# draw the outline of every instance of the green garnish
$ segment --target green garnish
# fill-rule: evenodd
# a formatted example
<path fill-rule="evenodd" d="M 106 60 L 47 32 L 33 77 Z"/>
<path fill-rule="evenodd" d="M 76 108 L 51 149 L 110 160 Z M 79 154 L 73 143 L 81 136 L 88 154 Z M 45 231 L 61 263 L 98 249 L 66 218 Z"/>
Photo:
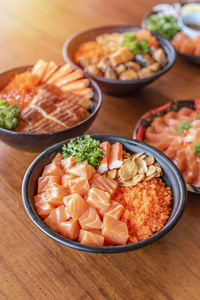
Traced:
<path fill-rule="evenodd" d="M 16 104 L 11 105 L 5 100 L 4 99 L 0 99 L 0 127 L 11 130 L 17 127 L 19 115 L 20 115 L 20 110 L 18 105 Z"/>
<path fill-rule="evenodd" d="M 93 139 L 88 135 L 86 135 L 85 138 L 77 138 L 71 139 L 69 143 L 67 145 L 63 145 L 62 150 L 62 154 L 64 158 L 67 158 L 71 156 L 75 156 L 77 159 L 77 164 L 81 162 L 86 161 L 95 168 L 98 168 L 100 164 L 101 159 L 104 155 L 104 151 L 99 147 L 100 143 L 100 141 Z"/>
<path fill-rule="evenodd" d="M 183 121 L 185 122 L 183 122 L 180 124 L 179 124 L 177 129 L 178 133 L 182 133 L 185 129 L 189 129 L 191 127 L 190 123 Z"/>
<path fill-rule="evenodd" d="M 199 113 L 196 119 L 196 120 L 200 120 L 200 115 Z"/>
<path fill-rule="evenodd" d="M 200 156 L 200 141 L 198 144 L 197 142 L 194 146 L 194 153 L 199 156 Z"/>
<path fill-rule="evenodd" d="M 148 30 L 156 32 L 160 34 L 169 40 L 171 40 L 176 33 L 180 30 L 180 28 L 177 22 L 176 18 L 175 18 L 172 16 L 164 16 L 157 14 L 152 14 L 147 20 L 147 28 Z"/>
<path fill-rule="evenodd" d="M 136 35 L 134 32 L 127 32 L 123 33 L 123 40 L 121 44 L 121 46 L 129 48 L 134 54 L 145 53 L 150 53 L 150 48 L 147 41 L 143 39 L 144 40 L 140 40 L 142 41 L 137 40 Z"/>

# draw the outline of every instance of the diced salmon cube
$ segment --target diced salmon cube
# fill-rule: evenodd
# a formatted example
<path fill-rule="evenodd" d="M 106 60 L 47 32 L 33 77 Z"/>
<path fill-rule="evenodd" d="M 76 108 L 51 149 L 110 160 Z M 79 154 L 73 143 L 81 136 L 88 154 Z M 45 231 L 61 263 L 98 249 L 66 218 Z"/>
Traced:
<path fill-rule="evenodd" d="M 59 231 L 61 235 L 71 240 L 75 240 L 77 239 L 79 235 L 80 227 L 77 220 L 71 219 L 72 220 L 61 222 L 59 225 Z"/>
<path fill-rule="evenodd" d="M 121 144 L 117 142 L 118 143 L 113 144 L 111 147 L 110 157 L 109 162 L 109 168 L 110 170 L 120 168 L 122 166 L 123 162 L 123 149 L 122 144 Z"/>
<path fill-rule="evenodd" d="M 81 229 L 79 233 L 78 241 L 83 244 L 96 246 L 100 246 L 100 247 L 104 245 L 104 237 L 98 234 L 96 234 L 92 232 Z"/>
<path fill-rule="evenodd" d="M 46 192 L 43 192 L 45 198 L 47 202 L 53 206 L 53 207 L 57 207 L 63 204 L 63 198 L 68 194 L 66 189 L 63 186 L 56 183 L 50 183 L 45 191 Z"/>
<path fill-rule="evenodd" d="M 63 205 L 62 205 L 58 207 L 53 209 L 50 213 L 48 217 L 44 219 L 44 223 L 49 227 L 55 232 L 59 233 L 59 224 L 62 222 L 70 219 L 70 215 L 68 214 L 65 206 Z"/>
<path fill-rule="evenodd" d="M 64 197 L 63 201 L 66 207 L 66 209 L 68 213 L 72 218 L 77 219 L 87 210 L 88 206 L 86 202 L 79 194 L 75 193 Z"/>
<path fill-rule="evenodd" d="M 52 163 L 44 167 L 44 171 L 43 169 L 42 175 L 43 177 L 46 176 L 52 175 L 61 176 L 63 175 L 63 171 L 59 165 L 57 163 L 53 162 Z"/>
<path fill-rule="evenodd" d="M 70 175 L 74 176 L 75 177 L 84 177 L 88 179 L 89 181 L 90 179 L 94 174 L 95 173 L 95 169 L 90 165 L 89 165 L 87 161 L 83 161 L 85 162 L 80 163 L 77 165 L 73 167 L 68 171 Z"/>
<path fill-rule="evenodd" d="M 61 153 L 57 153 L 57 154 L 52 161 L 53 162 L 54 162 L 59 165 L 61 164 L 61 159 L 62 161 L 63 157 Z"/>
<path fill-rule="evenodd" d="M 87 179 L 84 176 L 83 178 L 79 178 L 71 179 L 69 181 L 69 188 L 71 193 L 77 193 L 81 195 L 83 195 L 87 193 L 88 193 L 88 192 L 90 188 L 90 186 Z"/>
<path fill-rule="evenodd" d="M 44 192 L 50 183 L 54 182 L 59 184 L 61 183 L 61 179 L 60 176 L 52 175 L 48 175 L 50 176 L 39 177 L 38 180 L 38 193 L 40 193 Z"/>
<path fill-rule="evenodd" d="M 67 174 L 69 169 L 70 169 L 76 165 L 76 157 L 72 156 L 71 157 L 64 159 L 61 160 L 61 166 L 63 170 L 64 173 Z"/>
<path fill-rule="evenodd" d="M 112 197 L 116 193 L 118 184 L 117 183 L 116 181 L 111 179 L 111 178 L 106 177 L 105 175 L 100 175 L 102 176 L 95 177 L 92 182 L 91 186 L 94 187 L 95 187 L 110 193 Z"/>
<path fill-rule="evenodd" d="M 111 245 L 124 245 L 127 243 L 128 237 L 129 237 L 127 224 L 124 222 L 120 221 L 113 217 L 108 215 L 104 215 L 103 221 L 102 234 L 104 236 L 105 242 Z"/>
<path fill-rule="evenodd" d="M 124 210 L 124 206 L 116 201 L 111 201 L 111 206 L 109 208 L 103 209 L 105 208 L 99 209 L 98 210 L 99 214 L 103 216 L 104 215 L 109 215 L 119 220 Z"/>
<path fill-rule="evenodd" d="M 89 190 L 89 191 L 87 199 L 87 203 L 96 208 L 108 208 L 110 206 L 110 202 L 111 196 L 109 193 L 97 188 L 93 187 Z"/>
<path fill-rule="evenodd" d="M 108 172 L 109 162 L 111 147 L 111 145 L 106 141 L 100 144 L 100 148 L 104 151 L 104 156 L 101 161 L 99 168 L 97 169 L 97 173 L 102 174 L 106 172 L 107 170 Z"/>
<path fill-rule="evenodd" d="M 98 214 L 95 208 L 89 206 L 89 208 L 83 213 L 79 219 L 79 222 L 82 228 L 85 229 L 101 229 L 102 227 L 102 223 Z"/>
<path fill-rule="evenodd" d="M 48 204 L 46 200 L 43 196 L 43 193 L 35 196 L 34 195 L 35 206 L 37 210 L 37 211 L 41 218 L 45 218 L 49 215 L 53 208 L 49 203 Z"/>
<path fill-rule="evenodd" d="M 74 177 L 68 174 L 66 174 L 62 176 L 61 180 L 61 184 L 64 188 L 69 189 L 69 180 L 74 179 Z"/>

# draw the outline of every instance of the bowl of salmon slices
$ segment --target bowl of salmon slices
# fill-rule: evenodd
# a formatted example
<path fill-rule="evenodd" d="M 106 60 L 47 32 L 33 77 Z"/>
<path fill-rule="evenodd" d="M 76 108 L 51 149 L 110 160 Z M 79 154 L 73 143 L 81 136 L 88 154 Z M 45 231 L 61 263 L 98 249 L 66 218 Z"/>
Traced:
<path fill-rule="evenodd" d="M 0 139 L 7 144 L 15 148 L 25 151 L 36 152 L 40 152 L 46 148 L 58 142 L 84 133 L 92 123 L 96 117 L 102 103 L 102 94 L 97 84 L 91 80 L 85 77 L 82 70 L 78 69 L 75 70 L 71 64 L 66 64 L 59 66 L 53 61 L 47 62 L 40 58 L 33 66 L 25 66 L 6 71 L 0 74 Z"/>
<path fill-rule="evenodd" d="M 146 246 L 156 241 L 166 234 L 176 225 L 183 213 L 187 194 L 184 180 L 175 165 L 162 153 L 150 146 L 142 142 L 124 137 L 113 135 L 86 135 L 61 142 L 47 149 L 34 160 L 25 174 L 22 185 L 22 196 L 25 209 L 32 222 L 44 233 L 55 241 L 74 249 L 95 253 L 116 253 L 133 250 Z"/>
<path fill-rule="evenodd" d="M 186 183 L 188 191 L 196 194 L 200 194 L 200 99 L 190 100 L 172 101 L 165 104 L 148 112 L 142 116 L 136 125 L 133 135 L 133 137 L 150 145 L 158 149 L 171 159 L 181 172 Z"/>

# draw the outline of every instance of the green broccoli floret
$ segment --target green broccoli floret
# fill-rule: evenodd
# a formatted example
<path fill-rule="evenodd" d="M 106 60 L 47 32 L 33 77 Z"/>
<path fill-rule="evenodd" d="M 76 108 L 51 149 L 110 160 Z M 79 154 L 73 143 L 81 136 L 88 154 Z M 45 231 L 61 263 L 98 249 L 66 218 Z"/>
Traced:
<path fill-rule="evenodd" d="M 11 130 L 12 129 L 16 128 L 18 123 L 18 119 L 20 114 L 20 110 L 17 104 L 9 105 L 9 104 L 6 100 L 2 99 L 0 99 L 0 127 Z"/>

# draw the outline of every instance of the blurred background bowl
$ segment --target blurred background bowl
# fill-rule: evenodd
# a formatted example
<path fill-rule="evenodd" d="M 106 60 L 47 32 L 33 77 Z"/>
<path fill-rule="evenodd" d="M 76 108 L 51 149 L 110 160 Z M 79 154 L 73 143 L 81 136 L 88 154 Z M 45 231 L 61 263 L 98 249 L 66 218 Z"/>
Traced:
<path fill-rule="evenodd" d="M 123 96 L 125 94 L 130 94 L 136 90 L 141 88 L 157 79 L 165 73 L 172 67 L 174 63 L 176 58 L 176 54 L 174 48 L 168 40 L 156 33 L 152 33 L 157 39 L 161 46 L 165 52 L 168 61 L 166 65 L 160 70 L 151 76 L 145 78 L 133 80 L 115 80 L 107 79 L 103 77 L 91 75 L 87 73 L 87 77 L 88 76 L 95 80 L 99 85 L 103 92 L 113 95 L 119 96 Z M 90 40 L 95 40 L 96 36 L 105 33 L 112 33 L 119 32 L 117 33 L 130 32 L 138 32 L 142 28 L 129 25 L 118 25 L 114 26 L 100 27 L 87 30 L 79 33 L 66 40 L 63 47 L 63 56 L 66 62 L 70 62 L 76 69 L 80 67 L 73 62 L 73 56 L 76 50 L 79 45 Z"/>
<path fill-rule="evenodd" d="M 170 187 L 172 191 L 172 203 L 170 216 L 163 228 L 145 240 L 130 244 L 119 246 L 108 246 L 100 247 L 85 245 L 76 241 L 72 241 L 54 232 L 43 223 L 37 212 L 34 202 L 34 196 L 37 190 L 37 181 L 39 176 L 40 176 L 45 165 L 49 164 L 58 152 L 62 152 L 62 145 L 68 143 L 69 140 L 64 141 L 47 149 L 36 158 L 29 167 L 24 177 L 22 188 L 23 203 L 27 213 L 34 224 L 44 233 L 56 241 L 66 246 L 79 250 L 96 253 L 118 253 L 137 249 L 148 245 L 158 240 L 170 231 L 174 227 L 181 217 L 183 213 L 186 201 L 187 194 L 185 184 L 181 174 L 173 163 L 163 154 L 154 148 L 142 142 L 128 138 L 115 135 L 91 135 L 92 138 L 102 141 L 107 141 L 111 144 L 118 142 L 120 142 L 127 151 L 136 153 L 143 152 L 148 155 L 153 155 L 158 163 L 160 164 L 164 172 L 162 178 L 166 184 L 166 185 Z"/>
<path fill-rule="evenodd" d="M 147 127 L 149 127 L 155 118 L 159 116 L 163 116 L 165 114 L 170 111 L 179 111 L 181 108 L 186 107 L 196 110 L 199 110 L 199 99 L 195 99 L 197 100 L 185 100 L 175 101 L 169 102 L 163 105 L 153 109 L 144 114 L 138 121 L 134 129 L 133 134 L 133 138 L 137 140 L 142 141 L 144 140 L 145 131 Z M 186 184 L 187 188 L 188 191 L 200 195 L 200 187 L 196 187 L 192 185 L 188 184 Z"/>
<path fill-rule="evenodd" d="M 90 109 L 90 116 L 81 122 L 74 126 L 70 128 L 61 131 L 45 133 L 37 133 L 39 134 L 18 132 L 13 130 L 8 130 L 0 127 L 0 140 L 12 147 L 25 151 L 32 152 L 39 152 L 52 145 L 63 140 L 77 136 L 82 134 L 90 127 L 97 115 L 102 103 L 102 94 L 100 89 L 94 81 L 90 80 L 90 85 L 94 91 L 94 95 L 92 101 Z M 0 73 L 0 91 L 16 74 L 24 72 L 28 70 L 31 70 L 32 66 L 23 66 Z"/>

